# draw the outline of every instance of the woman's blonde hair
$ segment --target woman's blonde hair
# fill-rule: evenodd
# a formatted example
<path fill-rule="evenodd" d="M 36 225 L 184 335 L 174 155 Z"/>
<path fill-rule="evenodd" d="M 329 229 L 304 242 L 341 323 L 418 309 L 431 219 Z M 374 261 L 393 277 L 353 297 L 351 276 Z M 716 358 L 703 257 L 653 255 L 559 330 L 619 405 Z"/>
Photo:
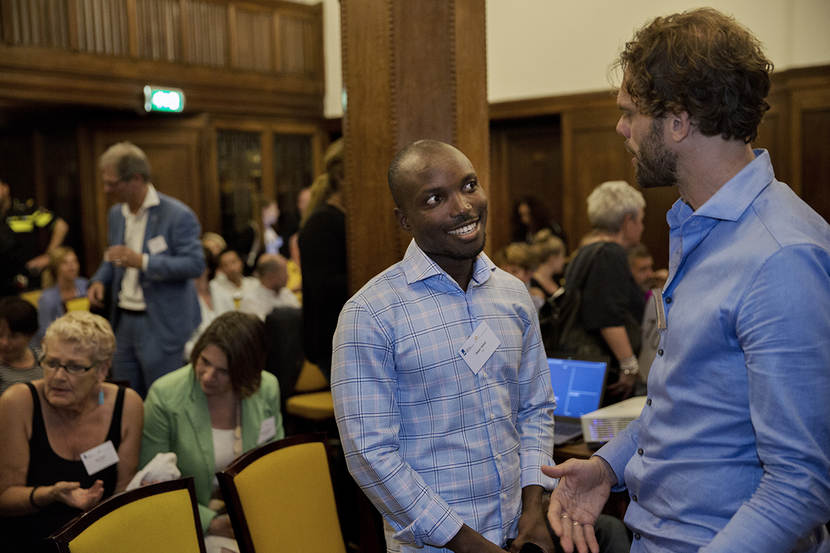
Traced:
<path fill-rule="evenodd" d="M 114 334 L 108 321 L 102 317 L 86 311 L 71 311 L 53 321 L 47 329 L 43 340 L 44 350 L 47 349 L 47 345 L 52 339 L 77 345 L 89 351 L 90 358 L 93 363 L 98 364 L 111 361 L 115 351 L 116 343 Z"/>
<path fill-rule="evenodd" d="M 553 256 L 565 255 L 565 247 L 564 243 L 558 236 L 554 235 L 550 229 L 542 229 L 533 236 L 533 246 L 537 252 L 539 261 L 542 262 Z"/>
<path fill-rule="evenodd" d="M 75 254 L 75 252 L 72 248 L 65 246 L 60 246 L 51 250 L 48 255 L 49 257 L 49 263 L 48 268 L 53 282 L 57 282 L 59 266 L 67 255 L 71 254 Z"/>

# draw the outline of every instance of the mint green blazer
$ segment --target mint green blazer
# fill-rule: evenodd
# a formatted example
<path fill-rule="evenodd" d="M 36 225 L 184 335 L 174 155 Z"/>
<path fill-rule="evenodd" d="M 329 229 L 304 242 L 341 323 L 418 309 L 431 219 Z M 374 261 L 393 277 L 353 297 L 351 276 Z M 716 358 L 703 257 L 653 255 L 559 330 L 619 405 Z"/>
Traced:
<path fill-rule="evenodd" d="M 193 367 L 189 364 L 158 379 L 152 384 L 144 404 L 144 422 L 139 466 L 143 467 L 159 452 L 176 452 L 178 467 L 183 476 L 193 476 L 195 481 L 195 488 L 203 531 L 217 513 L 207 507 L 212 493 L 215 470 L 212 432 L 206 397 L 196 379 Z M 241 418 L 243 452 L 257 447 L 262 422 L 271 416 L 275 418 L 276 435 L 263 443 L 284 437 L 278 381 L 273 374 L 263 370 L 259 389 L 251 396 L 243 400 Z"/>

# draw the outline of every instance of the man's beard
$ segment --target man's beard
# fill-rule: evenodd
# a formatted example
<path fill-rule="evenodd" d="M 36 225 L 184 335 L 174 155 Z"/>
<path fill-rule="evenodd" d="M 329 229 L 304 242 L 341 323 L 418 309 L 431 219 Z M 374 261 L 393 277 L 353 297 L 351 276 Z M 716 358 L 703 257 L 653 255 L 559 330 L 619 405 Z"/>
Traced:
<path fill-rule="evenodd" d="M 662 141 L 661 134 L 662 119 L 656 118 L 652 121 L 651 130 L 639 148 L 639 152 L 636 156 L 636 178 L 639 185 L 644 188 L 667 187 L 677 185 L 677 154 L 669 150 Z"/>

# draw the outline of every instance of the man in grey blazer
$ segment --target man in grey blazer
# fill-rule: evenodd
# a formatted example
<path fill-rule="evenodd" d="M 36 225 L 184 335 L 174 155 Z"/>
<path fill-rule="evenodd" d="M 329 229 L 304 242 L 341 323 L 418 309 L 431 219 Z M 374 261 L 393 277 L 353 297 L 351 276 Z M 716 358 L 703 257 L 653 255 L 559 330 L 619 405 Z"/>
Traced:
<path fill-rule="evenodd" d="M 116 332 L 117 349 L 113 362 L 113 377 L 127 381 L 143 397 L 154 380 L 182 365 L 184 345 L 201 319 L 196 291 L 192 280 L 203 272 L 205 263 L 199 238 L 201 233 L 200 225 L 193 211 L 178 200 L 157 192 L 150 180 L 150 166 L 144 151 L 127 141 L 110 146 L 98 160 L 106 194 L 115 201 L 108 214 L 108 246 L 101 265 L 91 279 L 88 296 L 93 306 L 102 306 L 107 285 L 110 293 L 110 319 Z"/>

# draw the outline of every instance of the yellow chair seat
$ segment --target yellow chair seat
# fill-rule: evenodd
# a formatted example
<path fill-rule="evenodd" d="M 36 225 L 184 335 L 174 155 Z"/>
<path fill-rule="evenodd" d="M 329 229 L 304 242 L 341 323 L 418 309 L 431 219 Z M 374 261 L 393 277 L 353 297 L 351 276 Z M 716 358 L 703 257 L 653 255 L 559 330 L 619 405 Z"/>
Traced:
<path fill-rule="evenodd" d="M 289 398 L 286 402 L 286 410 L 289 414 L 307 419 L 318 420 L 324 420 L 334 416 L 332 393 L 328 389 L 326 391 L 296 395 Z"/>
<path fill-rule="evenodd" d="M 78 297 L 66 301 L 66 311 L 90 311 L 90 303 L 88 297 Z"/>
<path fill-rule="evenodd" d="M 42 290 L 33 290 L 31 291 L 20 293 L 20 297 L 28 302 L 32 305 L 37 308 L 38 306 L 39 299 L 42 293 Z"/>

